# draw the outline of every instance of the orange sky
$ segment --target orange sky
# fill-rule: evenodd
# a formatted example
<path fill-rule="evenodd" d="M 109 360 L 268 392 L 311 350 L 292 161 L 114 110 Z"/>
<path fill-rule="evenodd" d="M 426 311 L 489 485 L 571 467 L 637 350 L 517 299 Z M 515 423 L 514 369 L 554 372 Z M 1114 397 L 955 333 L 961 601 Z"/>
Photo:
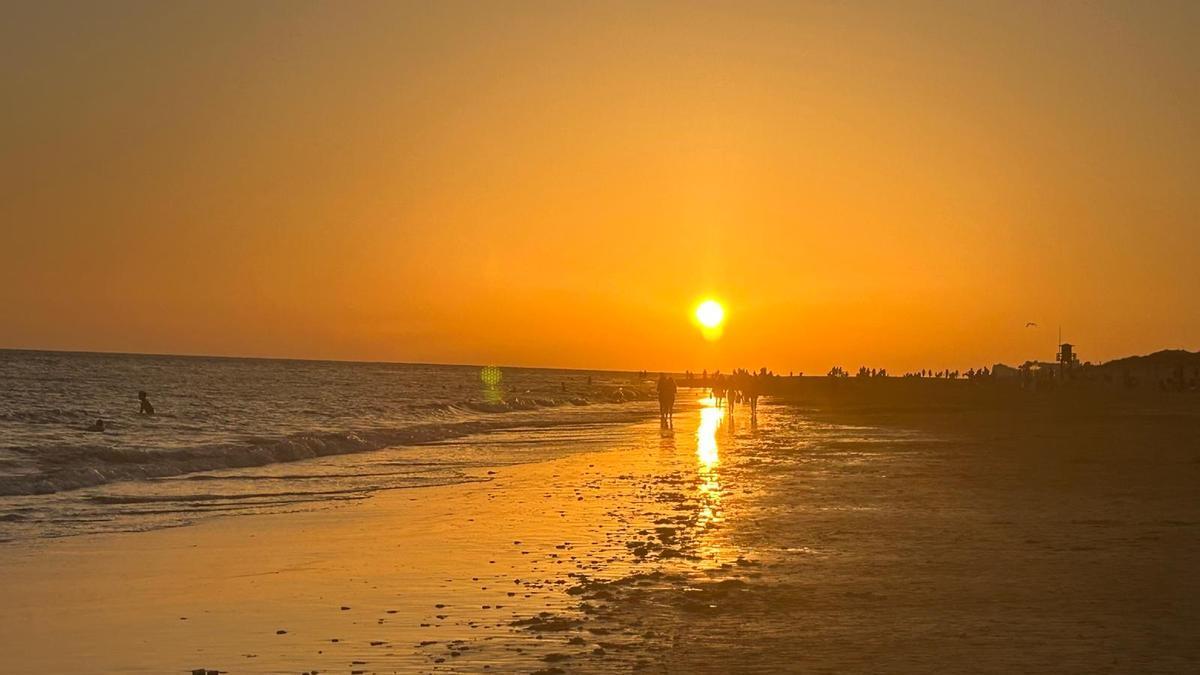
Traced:
<path fill-rule="evenodd" d="M 1051 356 L 1059 323 L 1087 360 L 1200 343 L 1200 3 L 951 3 L 324 3 L 9 3 L 0 26 L 0 157 L 0 347 L 648 369 L 758 367 L 823 373 L 831 366 L 962 367 Z M 730 319 L 721 341 L 705 342 L 687 316 L 695 301 L 709 293 L 725 301 Z"/>

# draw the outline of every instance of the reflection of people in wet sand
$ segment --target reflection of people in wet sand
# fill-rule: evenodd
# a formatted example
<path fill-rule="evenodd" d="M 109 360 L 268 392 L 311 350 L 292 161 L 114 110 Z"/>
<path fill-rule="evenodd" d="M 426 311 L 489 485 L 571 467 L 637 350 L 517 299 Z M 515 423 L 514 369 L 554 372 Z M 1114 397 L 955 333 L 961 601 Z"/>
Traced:
<path fill-rule="evenodd" d="M 660 374 L 658 382 L 658 396 L 660 407 L 660 420 L 663 427 L 666 428 L 671 426 L 673 422 L 673 406 L 677 390 L 677 386 L 673 379 L 668 377 L 664 374 Z"/>
<path fill-rule="evenodd" d="M 675 434 L 672 428 L 664 426 L 660 430 L 660 449 L 666 451 L 673 451 L 675 448 Z"/>

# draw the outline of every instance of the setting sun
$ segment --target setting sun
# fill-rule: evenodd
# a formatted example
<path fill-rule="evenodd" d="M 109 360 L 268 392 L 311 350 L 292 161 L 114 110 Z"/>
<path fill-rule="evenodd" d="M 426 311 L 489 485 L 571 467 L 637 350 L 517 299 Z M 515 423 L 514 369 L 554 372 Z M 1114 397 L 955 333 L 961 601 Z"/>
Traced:
<path fill-rule="evenodd" d="M 695 315 L 698 322 L 703 326 L 707 328 L 715 328 L 721 325 L 724 321 L 725 311 L 721 304 L 714 300 L 709 299 L 703 302 L 696 308 Z"/>

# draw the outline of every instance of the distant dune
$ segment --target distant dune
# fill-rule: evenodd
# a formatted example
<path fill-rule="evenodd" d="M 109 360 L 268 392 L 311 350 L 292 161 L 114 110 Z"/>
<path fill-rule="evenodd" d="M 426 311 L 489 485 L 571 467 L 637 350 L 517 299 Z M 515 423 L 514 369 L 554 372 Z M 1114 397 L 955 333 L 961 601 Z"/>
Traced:
<path fill-rule="evenodd" d="M 1103 363 L 1099 367 L 1103 369 L 1150 369 L 1154 368 L 1171 369 L 1179 367 L 1188 368 L 1200 368 L 1200 351 L 1192 352 L 1181 349 L 1168 349 L 1159 351 L 1146 355 L 1124 357 Z"/>

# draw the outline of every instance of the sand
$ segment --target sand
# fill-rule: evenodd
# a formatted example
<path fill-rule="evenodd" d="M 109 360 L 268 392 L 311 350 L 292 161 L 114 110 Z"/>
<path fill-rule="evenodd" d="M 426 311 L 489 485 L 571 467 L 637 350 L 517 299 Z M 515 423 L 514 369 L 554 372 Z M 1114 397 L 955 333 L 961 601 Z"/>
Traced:
<path fill-rule="evenodd" d="M 710 410 L 688 410 L 666 434 L 653 422 L 614 428 L 609 448 L 546 461 L 477 471 L 481 482 L 378 493 L 373 499 L 323 511 L 211 519 L 188 527 L 141 533 L 84 536 L 0 547 L 0 671 L 179 673 L 202 667 L 233 673 L 365 672 L 923 672 L 1194 672 L 1200 665 L 1200 586 L 1194 572 L 1200 562 L 1200 429 L 1189 415 L 1055 416 L 1025 412 L 833 414 L 765 403 L 757 425 Z"/>

